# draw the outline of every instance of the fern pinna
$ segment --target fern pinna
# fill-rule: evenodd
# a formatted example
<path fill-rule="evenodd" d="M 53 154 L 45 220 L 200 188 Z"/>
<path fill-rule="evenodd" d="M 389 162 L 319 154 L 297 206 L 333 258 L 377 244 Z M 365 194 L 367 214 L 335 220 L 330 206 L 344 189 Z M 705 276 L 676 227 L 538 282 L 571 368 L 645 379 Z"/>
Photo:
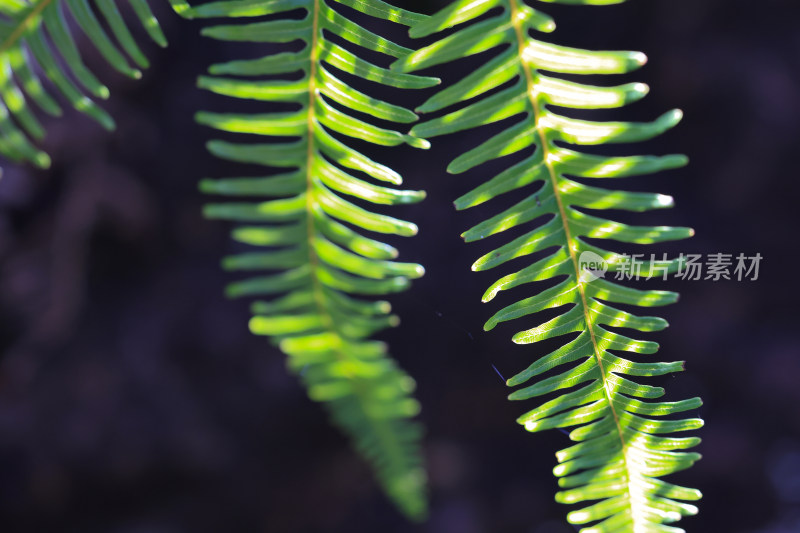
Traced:
<path fill-rule="evenodd" d="M 74 108 L 89 115 L 107 129 L 113 129 L 114 121 L 92 98 L 108 99 L 109 91 L 85 65 L 74 39 L 70 19 L 74 20 L 88 39 L 115 70 L 133 78 L 142 77 L 139 68 L 147 68 L 148 61 L 137 44 L 118 7 L 116 0 L 94 0 L 93 5 L 87 0 L 21 0 L 0 2 L 0 154 L 14 161 L 28 161 L 40 167 L 48 167 L 51 159 L 33 144 L 44 137 L 46 131 L 29 106 L 29 99 L 46 113 L 55 116 L 60 115 L 61 109 L 42 81 L 40 75 L 53 85 Z M 133 11 L 151 38 L 161 46 L 166 46 L 166 40 L 146 0 L 129 0 Z M 182 0 L 169 0 L 176 12 L 183 13 L 189 6 Z M 118 44 L 112 41 L 98 17 L 98 11 Z"/>
<path fill-rule="evenodd" d="M 667 524 L 698 511 L 688 501 L 700 499 L 700 492 L 658 479 L 692 465 L 700 456 L 686 451 L 700 440 L 664 435 L 701 427 L 701 420 L 663 418 L 699 407 L 700 399 L 672 402 L 652 402 L 664 394 L 663 388 L 637 383 L 625 376 L 658 376 L 683 370 L 682 363 L 639 362 L 622 357 L 621 353 L 654 354 L 658 344 L 625 337 L 608 327 L 647 331 L 661 330 L 668 324 L 660 318 L 636 316 L 609 304 L 650 307 L 673 303 L 676 293 L 632 289 L 592 275 L 581 268 L 581 253 L 605 260 L 611 273 L 624 269 L 624 257 L 593 245 L 588 239 L 608 239 L 627 243 L 646 244 L 690 237 L 688 228 L 630 226 L 589 214 L 585 210 L 616 209 L 638 211 L 670 207 L 673 199 L 663 195 L 627 192 L 587 185 L 582 178 L 607 179 L 640 175 L 685 165 L 685 157 L 609 157 L 583 153 L 578 147 L 647 140 L 675 125 L 682 115 L 674 110 L 651 123 L 599 122 L 572 119 L 555 108 L 590 109 L 621 107 L 646 95 L 646 85 L 635 83 L 612 87 L 597 87 L 562 79 L 559 75 L 617 74 L 631 71 L 645 64 L 644 54 L 629 52 L 595 52 L 557 46 L 531 37 L 533 31 L 550 32 L 555 26 L 551 17 L 517 0 L 459 0 L 432 17 L 411 27 L 411 37 L 423 37 L 463 23 L 454 33 L 397 61 L 391 68 L 406 73 L 490 50 L 498 52 L 478 69 L 428 100 L 418 111 L 434 112 L 465 101 L 469 105 L 413 127 L 412 133 L 426 138 L 468 129 L 514 117 L 519 119 L 500 133 L 454 160 L 447 169 L 452 173 L 461 173 L 489 161 L 532 148 L 532 153 L 456 201 L 458 210 L 476 206 L 508 192 L 525 195 L 518 203 L 464 233 L 466 241 L 484 239 L 514 227 L 530 224 L 530 231 L 480 258 L 472 267 L 480 272 L 547 249 L 551 253 L 490 286 L 483 299 L 488 302 L 499 292 L 535 282 L 549 282 L 549 287 L 496 313 L 486 324 L 487 331 L 502 322 L 558 308 L 559 316 L 515 335 L 514 343 L 529 344 L 571 334 L 562 346 L 507 381 L 509 386 L 526 385 L 509 396 L 514 401 L 549 395 L 554 397 L 518 418 L 528 431 L 573 427 L 569 435 L 576 444 L 557 453 L 558 501 L 566 503 L 594 502 L 567 515 L 572 524 L 588 524 L 583 532 L 654 532 L 681 531 Z M 677 261 L 641 265 L 642 276 L 676 268 Z M 623 0 L 550 0 L 562 4 L 615 4 Z M 568 365 L 566 371 L 530 382 L 546 372 Z"/>
<path fill-rule="evenodd" d="M 268 167 L 268 176 L 203 180 L 201 190 L 211 194 L 240 197 L 240 201 L 210 204 L 204 209 L 207 217 L 244 223 L 233 231 L 233 240 L 261 249 L 224 259 L 225 268 L 238 272 L 274 271 L 232 283 L 227 291 L 230 297 L 273 296 L 252 306 L 251 332 L 272 337 L 288 356 L 288 367 L 303 378 L 312 399 L 326 403 L 333 419 L 372 463 L 386 492 L 404 513 L 415 520 L 426 515 L 425 476 L 419 452 L 420 426 L 408 419 L 418 413 L 419 405 L 410 395 L 415 384 L 387 354 L 384 343 L 369 339 L 373 334 L 398 322 L 387 302 L 373 298 L 403 290 L 424 272 L 420 265 L 393 261 L 399 255 L 394 247 L 364 235 L 364 231 L 410 237 L 418 232 L 414 224 L 376 213 L 349 201 L 346 196 L 371 204 L 395 205 L 421 201 L 425 193 L 380 186 L 374 180 L 400 186 L 402 178 L 393 170 L 368 158 L 345 143 L 347 136 L 390 147 L 404 143 L 426 149 L 427 141 L 368 123 L 362 117 L 367 114 L 382 120 L 408 124 L 418 119 L 412 111 L 365 95 L 348 84 L 348 75 L 395 88 L 425 88 L 439 83 L 437 79 L 392 72 L 360 57 L 348 44 L 396 58 L 411 52 L 365 29 L 346 16 L 346 7 L 377 18 L 409 25 L 425 18 L 379 1 L 341 0 L 246 0 L 206 3 L 191 10 L 193 17 L 272 17 L 254 22 L 210 26 L 202 34 L 219 40 L 269 44 L 271 53 L 257 59 L 236 60 L 210 67 L 211 76 L 200 77 L 199 87 L 230 97 L 269 103 L 270 112 L 258 114 L 198 113 L 197 121 L 218 130 L 265 137 L 267 143 L 238 143 L 216 140 L 207 145 L 213 154 L 225 160 Z"/>

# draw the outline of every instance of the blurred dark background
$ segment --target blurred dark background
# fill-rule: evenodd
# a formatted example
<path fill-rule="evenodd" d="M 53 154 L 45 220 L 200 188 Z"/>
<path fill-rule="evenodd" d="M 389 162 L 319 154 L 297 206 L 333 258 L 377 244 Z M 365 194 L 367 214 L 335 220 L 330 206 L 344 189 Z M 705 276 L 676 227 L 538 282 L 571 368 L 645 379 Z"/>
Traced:
<path fill-rule="evenodd" d="M 438 139 L 425 157 L 409 147 L 375 152 L 404 174 L 408 187 L 428 190 L 426 203 L 392 211 L 421 225 L 419 238 L 396 241 L 405 259 L 424 263 L 429 274 L 393 301 L 404 324 L 384 335 L 399 362 L 417 379 L 427 433 L 425 448 L 431 479 L 432 511 L 427 525 L 408 525 L 387 503 L 362 462 L 284 368 L 284 357 L 266 341 L 248 334 L 246 301 L 226 301 L 221 294 L 228 277 L 217 264 L 231 248 L 226 224 L 202 220 L 196 183 L 200 177 L 234 175 L 203 149 L 211 132 L 192 123 L 197 109 L 224 110 L 229 103 L 195 89 L 195 77 L 211 63 L 242 56 L 243 46 L 223 45 L 197 36 L 202 24 L 182 21 L 159 4 L 170 48 L 147 48 L 154 65 L 138 83 L 116 76 L 87 47 L 88 62 L 113 89 L 106 106 L 119 123 L 113 135 L 73 111 L 49 124 L 45 146 L 55 162 L 48 172 L 3 163 L 0 197 L 0 518 L 4 531 L 152 533 L 240 531 L 299 532 L 567 533 L 566 507 L 555 503 L 554 452 L 568 444 L 560 432 L 529 435 L 513 421 L 533 404 L 512 404 L 492 364 L 507 378 L 525 367 L 543 351 L 511 344 L 510 335 L 525 326 L 519 323 L 484 334 L 481 325 L 500 305 L 522 297 L 523 288 L 491 304 L 479 304 L 482 293 L 500 274 L 469 272 L 471 262 L 504 239 L 464 246 L 458 234 L 498 210 L 503 202 L 456 214 L 450 202 L 483 180 L 492 167 L 453 177 L 443 172 L 452 155 L 477 145 L 493 128 Z M 661 360 L 686 359 L 688 372 L 667 378 L 669 398 L 704 397 L 703 461 L 672 481 L 704 490 L 700 516 L 682 522 L 690 532 L 800 533 L 800 359 L 796 286 L 800 132 L 800 10 L 796 0 L 647 0 L 604 8 L 543 5 L 560 22 L 553 41 L 574 46 L 643 50 L 651 63 L 626 80 L 646 81 L 653 90 L 645 101 L 608 115 L 646 121 L 675 106 L 687 114 L 679 128 L 635 151 L 687 153 L 693 162 L 687 169 L 621 182 L 627 188 L 673 194 L 678 207 L 625 220 L 694 226 L 696 238 L 651 251 L 763 255 L 759 281 L 650 283 L 682 292 L 681 303 L 661 311 L 673 327 L 652 337 L 662 343 Z M 471 71 L 476 63 L 465 61 L 444 70 L 445 83 Z M 431 92 L 394 95 L 407 105 L 419 105 Z M 429 13 L 445 2 L 408 2 L 405 6 Z"/>

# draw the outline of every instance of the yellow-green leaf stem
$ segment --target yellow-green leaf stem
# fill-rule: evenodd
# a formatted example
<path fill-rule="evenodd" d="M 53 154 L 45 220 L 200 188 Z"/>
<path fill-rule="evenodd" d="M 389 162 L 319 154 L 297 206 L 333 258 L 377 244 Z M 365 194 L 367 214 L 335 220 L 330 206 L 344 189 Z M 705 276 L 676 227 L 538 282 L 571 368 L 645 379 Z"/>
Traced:
<path fill-rule="evenodd" d="M 594 330 L 594 326 L 587 302 L 582 274 L 569 226 L 564 206 L 559 189 L 558 178 L 552 163 L 548 148 L 548 142 L 544 133 L 539 126 L 541 114 L 537 97 L 537 92 L 529 66 L 524 60 L 519 62 L 524 73 L 527 87 L 526 91 L 533 110 L 533 119 L 539 139 L 539 146 L 542 151 L 544 164 L 547 169 L 554 197 L 558 205 L 559 217 L 563 226 L 566 244 L 575 271 L 575 284 L 580 295 L 582 310 L 585 322 L 591 341 L 596 362 L 600 370 L 600 377 L 607 402 L 613 417 L 616 429 L 621 445 L 627 473 L 627 482 L 630 488 L 632 480 L 638 476 L 627 456 L 627 446 L 624 435 L 615 406 L 612 400 L 613 394 L 603 363 L 602 355 L 597 345 Z M 510 16 L 516 36 L 519 58 L 525 57 L 526 44 L 528 39 L 525 31 L 519 22 L 521 18 L 517 0 L 509 0 Z M 636 500 L 632 499 L 631 504 L 632 528 L 635 533 L 644 527 L 637 525 L 637 518 L 642 516 L 642 512 L 638 512 Z M 629 487 L 628 493 L 632 492 Z"/>
<path fill-rule="evenodd" d="M 438 83 L 436 79 L 396 73 L 370 63 L 354 51 L 327 39 L 325 31 L 335 33 L 353 45 L 396 57 L 410 51 L 362 28 L 333 8 L 334 0 L 280 0 L 266 5 L 243 2 L 211 2 L 192 9 L 193 17 L 227 17 L 231 22 L 240 18 L 282 14 L 303 7 L 307 14 L 300 19 L 275 17 L 264 23 L 213 25 L 202 30 L 203 35 L 221 40 L 283 43 L 299 39 L 304 43 L 301 52 L 279 52 L 260 58 L 214 65 L 197 83 L 200 87 L 235 98 L 296 105 L 300 110 L 260 114 L 198 113 L 197 121 L 218 130 L 267 138 L 266 144 L 246 144 L 212 141 L 208 149 L 223 159 L 281 169 L 279 173 L 260 177 L 203 180 L 201 187 L 205 192 L 238 197 L 267 196 L 268 201 L 216 203 L 206 207 L 205 216 L 252 224 L 234 229 L 234 240 L 264 249 L 227 258 L 223 264 L 233 271 L 278 271 L 274 274 L 236 281 L 227 288 L 231 297 L 274 296 L 271 300 L 254 303 L 251 332 L 272 337 L 287 355 L 289 368 L 302 377 L 312 399 L 325 403 L 332 417 L 372 464 L 386 493 L 404 514 L 417 521 L 426 515 L 425 475 L 419 449 L 420 427 L 410 419 L 420 408 L 411 395 L 415 383 L 387 356 L 384 344 L 369 339 L 374 333 L 399 323 L 388 302 L 368 299 L 402 290 L 425 272 L 420 265 L 397 262 L 398 250 L 362 233 L 367 232 L 412 236 L 418 231 L 414 224 L 375 212 L 347 200 L 355 196 L 365 204 L 398 205 L 422 200 L 425 193 L 378 186 L 374 180 L 399 185 L 403 179 L 395 172 L 349 147 L 341 138 L 355 138 L 381 145 L 428 146 L 422 139 L 370 124 L 351 112 L 356 111 L 403 124 L 417 120 L 413 112 L 356 90 L 340 79 L 335 68 L 375 83 L 402 88 L 426 87 Z M 376 1 L 365 3 L 346 0 L 343 5 L 389 20 L 418 21 L 425 17 Z M 299 72 L 301 80 L 275 79 Z"/>
<path fill-rule="evenodd" d="M 671 420 L 662 417 L 698 408 L 700 400 L 653 403 L 665 390 L 636 383 L 624 376 L 657 376 L 684 370 L 681 362 L 635 362 L 616 353 L 653 354 L 658 344 L 627 338 L 609 327 L 646 332 L 664 330 L 667 322 L 657 317 L 638 316 L 612 307 L 614 303 L 651 307 L 675 302 L 676 294 L 627 288 L 608 279 L 623 268 L 625 256 L 593 245 L 587 239 L 648 244 L 689 237 L 693 232 L 687 228 L 632 226 L 583 212 L 587 209 L 644 211 L 672 207 L 670 196 L 622 191 L 587 185 L 574 179 L 604 179 L 640 175 L 681 166 L 687 162 L 683 156 L 646 156 L 612 157 L 581 153 L 582 146 L 635 142 L 652 138 L 675 125 L 682 115 L 674 110 L 649 123 L 605 122 L 573 119 L 561 114 L 557 108 L 591 109 L 618 108 L 644 97 L 648 87 L 635 83 L 603 88 L 560 78 L 562 74 L 621 74 L 644 65 L 644 55 L 636 52 L 588 51 L 564 47 L 531 38 L 531 31 L 552 32 L 556 26 L 549 16 L 517 0 L 455 0 L 450 6 L 412 27 L 411 36 L 423 37 L 454 26 L 457 31 L 394 62 L 392 70 L 410 72 L 491 50 L 495 52 L 482 66 L 429 99 L 418 111 L 435 112 L 463 102 L 463 107 L 414 126 L 412 133 L 426 137 L 449 134 L 514 117 L 523 118 L 451 162 L 447 170 L 456 174 L 531 148 L 535 151 L 455 201 L 457 209 L 467 209 L 512 192 L 522 195 L 516 204 L 462 233 L 467 243 L 492 237 L 517 227 L 528 231 L 478 259 L 471 268 L 482 272 L 545 250 L 556 250 L 516 272 L 504 276 L 488 289 L 482 300 L 491 301 L 501 292 L 544 280 L 556 284 L 499 311 L 486 322 L 487 331 L 506 321 L 536 316 L 542 311 L 557 310 L 559 315 L 513 336 L 515 344 L 530 344 L 570 334 L 573 338 L 508 380 L 508 386 L 521 387 L 508 397 L 515 401 L 550 395 L 551 399 L 517 419 L 530 432 L 554 428 L 573 428 L 569 435 L 576 444 L 556 454 L 560 464 L 554 470 L 562 490 L 555 497 L 562 503 L 595 502 L 567 516 L 572 524 L 585 524 L 584 533 L 649 533 L 682 531 L 667 525 L 698 510 L 684 501 L 699 500 L 700 493 L 657 479 L 690 466 L 700 455 L 682 451 L 699 443 L 698 439 L 661 436 L 702 426 L 699 419 Z M 648 261 L 639 264 L 641 276 L 677 269 L 677 260 Z M 582 268 L 583 254 L 609 268 L 606 279 L 598 278 Z M 553 0 L 558 2 L 601 5 L 620 2 L 612 0 Z M 567 370 L 541 378 L 545 373 L 568 364 Z"/>

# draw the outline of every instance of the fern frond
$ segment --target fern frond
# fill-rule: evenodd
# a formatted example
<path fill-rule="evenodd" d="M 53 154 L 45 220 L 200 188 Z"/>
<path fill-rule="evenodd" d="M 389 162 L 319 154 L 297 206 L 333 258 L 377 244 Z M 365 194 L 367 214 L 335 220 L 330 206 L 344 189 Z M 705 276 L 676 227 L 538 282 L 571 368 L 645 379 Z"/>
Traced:
<path fill-rule="evenodd" d="M 344 140 L 348 137 L 388 146 L 404 144 L 427 148 L 425 140 L 368 123 L 363 116 L 408 124 L 418 119 L 413 112 L 363 93 L 350 86 L 348 75 L 395 88 L 425 88 L 439 83 L 437 79 L 393 72 L 362 58 L 363 49 L 388 55 L 387 62 L 411 51 L 361 27 L 335 5 L 342 5 L 367 15 L 408 25 L 426 18 L 375 0 L 285 0 L 263 1 L 239 0 L 207 3 L 192 9 L 191 16 L 235 19 L 268 16 L 268 20 L 206 27 L 202 34 L 220 40 L 270 44 L 270 55 L 213 65 L 209 75 L 199 78 L 199 86 L 215 93 L 269 104 L 268 113 L 246 114 L 200 112 L 196 120 L 217 130 L 257 136 L 267 142 L 245 144 L 216 140 L 207 144 L 211 153 L 225 160 L 269 167 L 265 177 L 206 179 L 200 185 L 205 193 L 241 197 L 239 201 L 211 204 L 204 209 L 207 217 L 245 223 L 233 231 L 233 240 L 262 249 L 227 258 L 224 267 L 235 272 L 273 272 L 230 284 L 227 295 L 234 297 L 273 296 L 271 300 L 254 303 L 250 331 L 272 337 L 288 356 L 288 368 L 302 377 L 312 399 L 325 403 L 334 419 L 373 465 L 386 493 L 406 515 L 417 520 L 426 514 L 425 476 L 419 451 L 420 425 L 410 420 L 420 408 L 411 395 L 415 382 L 388 356 L 385 344 L 369 339 L 375 333 L 399 322 L 388 302 L 371 298 L 401 291 L 424 272 L 420 265 L 394 261 L 399 252 L 394 247 L 368 236 L 364 232 L 411 236 L 417 233 L 416 225 L 362 207 L 369 204 L 392 205 L 419 202 L 425 193 L 380 186 L 375 181 L 401 185 L 401 175 L 350 147 Z"/>
<path fill-rule="evenodd" d="M 682 531 L 667 524 L 698 511 L 689 501 L 700 499 L 700 492 L 658 479 L 691 466 L 700 455 L 684 451 L 700 442 L 696 437 L 680 438 L 668 435 L 701 427 L 700 419 L 673 419 L 668 416 L 698 408 L 700 399 L 672 402 L 654 402 L 666 392 L 660 387 L 637 383 L 629 377 L 659 376 L 683 370 L 683 363 L 640 362 L 630 354 L 654 354 L 659 345 L 618 334 L 616 328 L 649 332 L 663 329 L 668 324 L 660 318 L 635 316 L 611 304 L 650 307 L 675 302 L 675 293 L 631 289 L 606 279 L 593 279 L 581 266 L 581 254 L 592 252 L 607 262 L 610 273 L 624 268 L 623 256 L 591 244 L 590 239 L 647 244 L 690 237 L 689 228 L 629 226 L 585 211 L 614 209 L 641 211 L 670 207 L 673 199 L 663 195 L 630 192 L 586 185 L 583 179 L 610 179 L 645 174 L 685 165 L 686 157 L 610 157 L 585 153 L 582 147 L 647 140 L 676 125 L 682 114 L 675 110 L 650 123 L 600 122 L 570 118 L 557 108 L 582 109 L 618 108 L 644 97 L 648 87 L 638 83 L 602 88 L 560 78 L 565 74 L 622 74 L 644 65 L 645 55 L 634 52 L 587 51 L 555 45 L 532 37 L 532 31 L 550 32 L 556 27 L 549 16 L 516 0 L 459 0 L 432 17 L 411 27 L 411 36 L 420 38 L 463 23 L 454 33 L 393 63 L 396 72 L 411 72 L 494 49 L 495 55 L 478 69 L 428 100 L 418 111 L 432 112 L 465 102 L 462 108 L 413 127 L 412 133 L 427 138 L 473 128 L 514 117 L 518 120 L 487 141 L 455 159 L 447 169 L 452 173 L 462 173 L 484 163 L 526 150 L 533 153 L 455 201 L 458 210 L 473 207 L 510 192 L 521 196 L 518 203 L 462 234 L 469 243 L 524 225 L 531 230 L 480 258 L 472 267 L 479 272 L 500 266 L 514 259 L 549 250 L 546 256 L 491 285 L 483 299 L 488 302 L 499 292 L 536 282 L 549 282 L 551 286 L 496 313 L 484 327 L 488 330 L 503 322 L 557 309 L 559 315 L 513 336 L 514 343 L 529 344 L 559 337 L 564 344 L 507 381 L 509 386 L 522 386 L 509 399 L 522 400 L 550 395 L 551 399 L 517 419 L 531 433 L 551 428 L 574 428 L 569 435 L 576 444 L 557 453 L 558 501 L 568 503 L 595 502 L 568 515 L 570 523 L 585 525 L 583 533 Z M 646 277 L 662 269 L 675 270 L 678 261 L 660 265 L 651 261 L 644 264 L 640 273 Z M 551 0 L 567 4 L 613 4 L 621 0 Z M 558 367 L 560 373 L 543 378 L 543 374 Z"/>
<path fill-rule="evenodd" d="M 84 64 L 83 57 L 76 44 L 70 21 L 74 21 L 87 38 L 114 69 L 132 78 L 141 78 L 140 68 L 148 67 L 148 61 L 134 39 L 128 26 L 121 14 L 116 0 L 94 0 L 93 5 L 87 0 L 21 0 L 0 2 L 0 154 L 14 161 L 27 161 L 44 168 L 50 165 L 49 156 L 34 145 L 45 136 L 45 130 L 31 109 L 30 103 L 34 102 L 46 114 L 57 116 L 62 112 L 52 93 L 42 82 L 40 75 L 53 85 L 74 108 L 90 116 L 107 129 L 113 129 L 114 121 L 92 98 L 107 99 L 110 91 Z M 146 0 L 129 0 L 133 11 L 151 38 L 161 46 L 166 46 L 166 40 Z M 170 0 L 177 12 L 185 5 L 184 0 Z M 117 43 L 106 33 L 98 11 Z"/>

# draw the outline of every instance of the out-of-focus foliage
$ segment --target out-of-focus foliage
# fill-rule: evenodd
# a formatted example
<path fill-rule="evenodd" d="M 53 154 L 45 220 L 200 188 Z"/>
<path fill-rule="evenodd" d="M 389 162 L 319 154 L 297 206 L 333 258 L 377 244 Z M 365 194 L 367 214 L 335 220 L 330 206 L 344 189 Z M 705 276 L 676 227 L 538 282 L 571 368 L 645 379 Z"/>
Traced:
<path fill-rule="evenodd" d="M 397 58 L 412 52 L 362 27 L 334 7 L 338 4 L 378 18 L 407 25 L 424 21 L 426 17 L 374 1 L 279 0 L 270 2 L 235 1 L 215 2 L 194 7 L 189 14 L 198 18 L 224 17 L 232 20 L 203 29 L 203 35 L 224 41 L 275 44 L 275 52 L 256 59 L 244 59 L 211 66 L 210 75 L 199 78 L 200 87 L 216 93 L 254 102 L 252 114 L 199 112 L 197 122 L 221 131 L 250 135 L 268 142 L 244 143 L 213 140 L 207 146 L 214 155 L 228 161 L 266 167 L 264 176 L 203 180 L 201 189 L 210 194 L 237 197 L 237 201 L 211 204 L 204 209 L 207 217 L 239 222 L 232 239 L 257 249 L 224 259 L 226 270 L 259 274 L 230 284 L 226 293 L 232 297 L 273 297 L 253 304 L 252 333 L 271 337 L 287 355 L 289 369 L 302 377 L 312 399 L 325 403 L 335 423 L 351 437 L 357 449 L 371 462 L 387 494 L 407 516 L 418 520 L 426 515 L 425 476 L 419 448 L 420 426 L 410 420 L 419 410 L 418 402 L 410 396 L 415 382 L 388 356 L 386 344 L 369 339 L 375 333 L 398 323 L 389 303 L 375 298 L 403 290 L 425 272 L 420 265 L 395 261 L 398 250 L 366 234 L 416 235 L 416 225 L 359 206 L 347 198 L 378 205 L 406 204 L 423 200 L 424 192 L 396 189 L 403 182 L 399 174 L 347 145 L 347 137 L 387 146 L 404 144 L 427 149 L 427 141 L 364 121 L 364 114 L 403 125 L 417 121 L 415 113 L 356 90 L 347 83 L 347 74 L 387 87 L 412 89 L 434 86 L 438 79 L 392 72 L 365 59 L 364 49 Z M 236 19 L 280 14 L 265 21 L 231 24 Z M 300 51 L 287 51 L 286 43 L 303 42 Z M 328 38 L 329 32 L 355 47 L 350 48 Z M 255 112 L 267 102 L 269 113 Z"/>
<path fill-rule="evenodd" d="M 47 167 L 51 163 L 48 155 L 37 148 L 34 143 L 43 138 L 46 132 L 30 107 L 31 101 L 47 114 L 60 115 L 62 111 L 48 85 L 52 84 L 75 109 L 87 114 L 109 130 L 114 128 L 114 121 L 93 99 L 108 99 L 110 91 L 86 66 L 76 42 L 73 22 L 114 69 L 131 78 L 141 78 L 140 68 L 147 68 L 149 63 L 134 39 L 130 30 L 119 9 L 119 0 L 25 0 L 1 0 L 0 5 L 0 154 L 14 161 L 28 161 L 40 167 Z M 163 48 L 167 42 L 146 0 L 129 0 L 132 10 L 151 38 Z M 179 14 L 189 7 L 183 0 L 169 0 Z M 114 42 L 105 29 L 103 23 L 110 29 Z M 45 78 L 49 84 L 43 84 L 41 78 Z M 102 23 L 97 15 L 102 14 Z"/>

